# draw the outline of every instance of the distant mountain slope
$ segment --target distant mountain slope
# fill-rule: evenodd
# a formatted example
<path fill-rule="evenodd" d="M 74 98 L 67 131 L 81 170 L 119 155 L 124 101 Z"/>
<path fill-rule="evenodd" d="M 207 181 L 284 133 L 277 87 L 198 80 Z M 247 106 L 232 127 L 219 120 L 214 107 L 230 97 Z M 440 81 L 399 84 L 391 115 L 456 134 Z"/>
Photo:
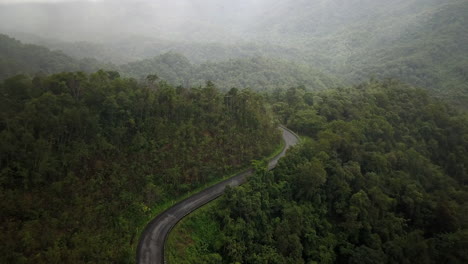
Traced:
<path fill-rule="evenodd" d="M 327 0 L 311 1 L 300 0 L 296 1 L 283 1 L 272 4 L 256 27 L 251 29 L 251 34 L 260 34 L 266 42 L 275 42 L 279 45 L 292 46 L 303 51 L 305 59 L 326 72 L 342 76 L 347 82 L 358 83 L 372 76 L 380 78 L 396 78 L 415 85 L 428 88 L 437 94 L 462 104 L 468 102 L 468 75 L 466 70 L 468 66 L 468 1 L 464 0 L 351 0 L 347 1 L 335 0 Z"/>
<path fill-rule="evenodd" d="M 338 86 L 342 83 L 338 79 L 331 77 L 307 65 L 299 64 L 277 59 L 272 59 L 261 57 L 251 57 L 239 59 L 234 59 L 226 61 L 213 63 L 206 63 L 199 65 L 194 65 L 184 56 L 174 53 L 168 53 L 154 58 L 127 64 L 120 66 L 121 72 L 127 75 L 141 79 L 150 74 L 156 73 L 160 78 L 176 85 L 191 86 L 197 86 L 202 85 L 207 81 L 212 81 L 222 89 L 228 89 L 233 87 L 240 88 L 251 88 L 255 90 L 269 90 L 277 88 L 286 88 L 303 85 L 308 88 L 314 90 L 319 90 Z"/>
<path fill-rule="evenodd" d="M 318 0 L 314 1 L 304 0 L 286 1 L 274 0 L 266 8 L 256 24 L 249 28 L 248 32 L 257 34 L 262 32 L 266 35 L 278 35 L 283 37 L 288 36 L 285 41 L 303 38 L 307 40 L 320 37 L 326 38 L 337 33 L 344 36 L 347 30 L 365 29 L 372 35 L 378 34 L 380 38 L 388 38 L 396 36 L 401 32 L 424 20 L 424 16 L 434 10 L 445 8 L 450 5 L 466 3 L 466 0 L 346 0 Z M 372 39 L 359 39 L 364 43 Z"/>
<path fill-rule="evenodd" d="M 276 88 L 288 88 L 294 86 L 300 86 L 302 85 L 311 90 L 320 90 L 335 87 L 341 85 L 341 81 L 307 65 L 276 59 L 272 59 L 261 57 L 248 58 L 233 60 L 217 63 L 209 63 L 203 64 L 196 68 L 195 74 L 191 78 L 195 82 L 202 80 L 211 80 L 223 87 L 249 87 L 258 90 L 270 90 Z"/>
<path fill-rule="evenodd" d="M 419 24 L 415 24 L 400 35 L 398 39 L 377 45 L 367 51 L 362 51 L 349 57 L 349 63 L 354 66 L 346 71 L 348 80 L 361 81 L 370 74 L 379 77 L 388 77 L 397 78 L 409 83 L 423 87 L 427 87 L 438 94 L 456 101 L 460 104 L 466 104 L 468 100 L 468 32 L 468 1 L 458 1 L 454 3 L 448 3 L 440 8 L 429 10 L 420 15 L 422 19 Z"/>
<path fill-rule="evenodd" d="M 218 62 L 232 59 L 259 56 L 277 58 L 289 60 L 302 61 L 303 55 L 299 49 L 259 42 L 246 41 L 242 41 L 230 43 L 212 42 L 195 42 L 171 40 L 158 38 L 158 36 L 125 36 L 118 38 L 106 39 L 99 42 L 82 41 L 74 42 L 51 38 L 45 38 L 36 34 L 22 32 L 12 31 L 7 34 L 25 43 L 29 43 L 47 47 L 53 50 L 59 50 L 70 56 L 78 59 L 85 58 L 94 58 L 100 61 L 116 64 L 123 64 L 155 57 L 170 52 L 182 54 L 188 58 L 193 63 L 198 64 L 208 62 Z"/>
<path fill-rule="evenodd" d="M 170 52 L 151 58 L 117 66 L 102 63 L 94 59 L 76 59 L 57 51 L 52 51 L 39 45 L 24 44 L 5 35 L 0 35 L 0 80 L 18 74 L 34 75 L 40 73 L 46 74 L 67 71 L 78 71 L 91 72 L 100 69 L 117 70 L 123 75 L 143 80 L 150 74 L 156 74 L 162 79 L 174 85 L 181 85 L 185 87 L 191 87 L 203 85 L 208 81 L 212 81 L 219 87 L 226 90 L 233 87 L 240 88 L 251 88 L 255 90 L 269 90 L 279 88 L 286 88 L 303 85 L 310 89 L 319 90 L 337 86 L 342 83 L 335 78 L 328 76 L 309 66 L 278 59 L 269 59 L 262 57 L 248 57 L 217 62 L 204 63 L 199 65 L 193 64 L 184 56 L 177 53 Z"/>
<path fill-rule="evenodd" d="M 6 35 L 0 34 L 0 79 L 4 79 L 19 74 L 26 74 L 33 75 L 39 73 L 47 74 L 68 71 L 82 71 L 91 72 L 105 65 L 99 63 L 94 59 L 84 59 L 78 60 L 68 56 L 61 52 L 53 51 L 41 46 L 28 44 L 24 44 Z"/>
<path fill-rule="evenodd" d="M 460 105 L 468 105 L 468 44 L 468 0 L 255 0 L 225 1 L 217 0 L 183 0 L 174 2 L 156 1 L 107 1 L 87 2 L 83 1 L 55 4 L 23 4 L 3 5 L 0 9 L 0 30 L 29 32 L 43 36 L 100 43 L 98 45 L 85 42 L 74 44 L 46 45 L 78 58 L 92 57 L 105 61 L 112 61 L 117 64 L 149 58 L 170 52 L 182 53 L 193 63 L 216 62 L 256 56 L 280 59 L 305 63 L 330 75 L 339 76 L 348 83 L 359 83 L 372 77 L 383 78 L 395 78 L 430 90 L 436 95 L 447 98 Z M 64 18 L 58 15 L 72 9 L 74 13 Z M 29 19 L 24 21 L 18 17 L 34 18 L 34 24 Z"/>
<path fill-rule="evenodd" d="M 187 58 L 181 55 L 173 53 L 169 53 L 164 55 L 158 56 L 151 59 L 147 59 L 126 64 L 120 66 L 120 71 L 126 75 L 139 79 L 144 79 L 147 75 L 152 74 L 156 74 L 160 78 L 171 83 L 178 85 L 182 85 L 188 77 L 193 66 Z"/>

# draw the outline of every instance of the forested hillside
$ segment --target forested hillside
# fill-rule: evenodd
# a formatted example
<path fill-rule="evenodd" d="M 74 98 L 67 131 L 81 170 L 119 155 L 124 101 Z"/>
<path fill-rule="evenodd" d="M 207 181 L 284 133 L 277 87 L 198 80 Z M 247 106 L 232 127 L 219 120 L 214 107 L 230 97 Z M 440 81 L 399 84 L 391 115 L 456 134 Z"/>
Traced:
<path fill-rule="evenodd" d="M 316 67 L 330 74 L 337 75 L 351 83 L 359 83 L 372 77 L 383 78 L 395 78 L 417 86 L 431 90 L 434 94 L 448 99 L 462 106 L 467 105 L 468 83 L 466 68 L 468 68 L 468 47 L 468 28 L 466 27 L 468 10 L 468 2 L 464 0 L 451 0 L 447 1 L 433 0 L 412 0 L 408 1 L 394 0 L 380 0 L 350 1 L 324 0 L 322 1 L 281 1 L 266 11 L 262 20 L 251 33 L 262 32 L 267 43 L 275 43 L 285 46 L 291 46 L 302 51 L 306 60 Z"/>
<path fill-rule="evenodd" d="M 308 65 L 331 76 L 337 76 L 348 84 L 356 84 L 371 78 L 394 78 L 431 91 L 434 95 L 447 99 L 461 107 L 466 107 L 468 99 L 467 73 L 468 63 L 468 29 L 467 25 L 468 4 L 467 0 L 321 0 L 313 1 L 299 0 L 217 1 L 179 1 L 172 3 L 165 0 L 128 2 L 124 0 L 117 3 L 110 1 L 87 2 L 79 1 L 52 5 L 41 3 L 3 5 L 0 14 L 0 31 L 27 33 L 48 37 L 69 40 L 64 43 L 48 43 L 49 46 L 79 58 L 90 57 L 118 63 L 151 58 L 169 52 L 181 53 L 193 63 L 217 62 L 248 57 L 261 57 L 286 60 Z M 29 12 L 37 13 L 33 24 L 14 18 L 25 14 Z M 67 23 L 53 23 L 64 19 L 56 14 L 74 9 L 74 14 L 66 17 Z"/>
<path fill-rule="evenodd" d="M 143 228 L 165 208 L 250 165 L 256 171 L 241 188 L 228 189 L 226 194 L 180 223 L 170 237 L 166 253 L 171 264 L 237 263 L 468 263 L 468 0 L 71 0 L 0 0 L 0 223 L 0 263 L 134 263 L 137 243 Z M 299 133 L 303 140 L 270 173 L 259 160 L 280 149 L 279 123 Z"/>
<path fill-rule="evenodd" d="M 211 81 L 221 88 L 227 90 L 233 87 L 242 88 L 251 88 L 258 91 L 278 89 L 285 89 L 292 86 L 304 86 L 311 90 L 321 90 L 338 86 L 341 82 L 336 78 L 330 77 L 311 67 L 303 64 L 294 63 L 276 59 L 270 59 L 259 57 L 231 60 L 223 62 L 218 62 L 204 63 L 200 65 L 194 65 L 185 57 L 181 55 L 172 53 L 168 53 L 157 57 L 120 66 L 121 71 L 132 77 L 140 78 L 156 72 L 160 78 L 176 85 L 182 85 L 186 87 L 203 85 L 207 81 Z"/>
<path fill-rule="evenodd" d="M 66 71 L 77 71 L 79 70 L 89 72 L 95 71 L 102 67 L 111 68 L 106 65 L 100 63 L 94 59 L 84 59 L 78 60 L 68 56 L 61 52 L 55 51 L 51 51 L 45 47 L 28 44 L 24 44 L 6 35 L 0 34 L 0 80 L 19 74 L 27 74 L 31 75 L 56 73 Z"/>
<path fill-rule="evenodd" d="M 59 50 L 70 56 L 78 59 L 89 58 L 94 58 L 100 61 L 112 63 L 118 65 L 124 64 L 156 57 L 168 53 L 173 53 L 182 54 L 189 59 L 192 64 L 200 64 L 208 62 L 222 62 L 231 59 L 235 59 L 259 56 L 287 60 L 302 61 L 303 54 L 297 49 L 264 43 L 258 43 L 247 41 L 241 41 L 233 43 L 211 42 L 197 42 L 181 41 L 162 39 L 152 36 L 131 36 L 123 38 L 114 38 L 101 40 L 101 42 L 81 41 L 74 42 L 50 38 L 46 38 L 29 33 L 12 31 L 6 34 L 14 37 L 24 43 L 30 43 L 46 47 L 53 50 Z"/>
<path fill-rule="evenodd" d="M 222 93 L 210 83 L 203 87 L 194 89 L 176 88 L 151 78 L 143 85 L 132 79 L 120 78 L 117 72 L 99 71 L 89 75 L 82 73 L 64 73 L 31 79 L 21 75 L 6 80 L 0 84 L 0 219 L 1 260 L 6 263 L 133 263 L 135 246 L 142 229 L 155 213 L 153 209 L 198 187 L 248 165 L 251 160 L 268 156 L 279 144 L 279 134 L 261 97 L 252 91 L 231 89 L 228 93 Z"/>
<path fill-rule="evenodd" d="M 336 78 L 331 77 L 307 65 L 278 59 L 270 59 L 262 57 L 251 57 L 225 61 L 204 63 L 199 65 L 191 63 L 185 56 L 171 52 L 152 58 L 125 64 L 118 66 L 99 62 L 93 59 L 74 59 L 57 51 L 52 51 L 40 46 L 25 44 L 1 34 L 0 43 L 0 80 L 19 74 L 27 74 L 31 76 L 52 73 L 57 73 L 66 71 L 81 70 L 89 73 L 99 69 L 114 70 L 118 69 L 124 76 L 143 80 L 149 75 L 156 74 L 161 79 L 175 86 L 191 87 L 202 86 L 208 81 L 212 81 L 221 89 L 226 91 L 234 87 L 242 89 L 249 88 L 258 91 L 278 89 L 284 89 L 288 87 L 302 85 L 312 90 L 321 90 L 337 86 L 342 83 Z"/>
<path fill-rule="evenodd" d="M 465 263 L 468 259 L 466 248 L 468 244 L 468 189 L 466 185 L 468 181 L 468 116 L 459 113 L 439 101 L 432 98 L 425 92 L 394 81 L 378 82 L 374 81 L 359 86 L 313 93 L 293 88 L 282 94 L 273 95 L 274 108 L 282 120 L 306 138 L 304 144 L 292 150 L 273 172 L 266 172 L 261 166 L 245 186 L 230 190 L 214 205 L 183 222 L 177 229 L 171 240 L 169 251 L 172 263 L 232 263 Z"/>
<path fill-rule="evenodd" d="M 355 81 L 362 81 L 368 78 L 369 74 L 378 78 L 388 77 L 395 78 L 420 87 L 427 87 L 434 94 L 448 99 L 465 108 L 468 103 L 468 59 L 468 28 L 464 26 L 467 22 L 468 6 L 468 1 L 449 1 L 438 8 L 431 9 L 415 16 L 421 20 L 407 28 L 394 39 L 383 38 L 374 44 L 374 48 L 351 55 L 348 61 L 354 69 L 348 69 L 347 77 Z M 405 21 L 400 21 L 403 27 Z M 361 27 L 364 31 L 366 27 Z"/>

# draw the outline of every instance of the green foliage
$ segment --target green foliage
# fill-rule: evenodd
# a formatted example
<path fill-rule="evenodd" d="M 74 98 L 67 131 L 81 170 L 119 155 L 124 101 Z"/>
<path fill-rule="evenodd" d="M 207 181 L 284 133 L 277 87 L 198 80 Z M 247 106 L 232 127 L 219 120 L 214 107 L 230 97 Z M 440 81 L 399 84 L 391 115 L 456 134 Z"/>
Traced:
<path fill-rule="evenodd" d="M 317 92 L 309 97 L 296 88 L 271 96 L 272 103 L 284 105 L 278 113 L 291 127 L 311 139 L 292 149 L 272 172 L 259 170 L 244 186 L 229 190 L 209 213 L 204 214 L 216 222 L 222 236 L 209 246 L 223 258 L 221 263 L 464 263 L 468 261 L 466 250 L 468 223 L 466 216 L 468 205 L 467 171 L 468 165 L 468 117 L 457 112 L 429 96 L 423 91 L 390 80 L 383 82 L 372 81 L 355 87 Z M 310 129 L 311 120 L 320 120 L 320 126 Z M 302 93 L 302 100 L 291 100 L 296 93 Z"/>
<path fill-rule="evenodd" d="M 180 221 L 171 232 L 165 247 L 165 254 L 169 263 L 178 263 L 182 264 L 187 263 L 222 263 L 222 257 L 217 253 L 211 253 L 218 251 L 221 244 L 219 242 L 220 229 L 219 224 L 213 219 L 213 209 L 217 207 L 217 202 L 215 201 L 192 213 L 187 221 Z"/>
<path fill-rule="evenodd" d="M 251 160 L 271 154 L 280 137 L 261 96 L 249 90 L 239 90 L 228 97 L 211 84 L 195 89 L 175 88 L 151 75 L 149 84 L 140 84 L 133 79 L 120 78 L 118 72 L 100 71 L 89 75 L 80 72 L 59 74 L 31 79 L 25 76 L 17 76 L 0 83 L 0 153 L 0 220 L 3 224 L 0 229 L 2 259 L 9 263 L 133 263 L 139 233 L 152 216 L 151 209 L 249 164 Z"/>

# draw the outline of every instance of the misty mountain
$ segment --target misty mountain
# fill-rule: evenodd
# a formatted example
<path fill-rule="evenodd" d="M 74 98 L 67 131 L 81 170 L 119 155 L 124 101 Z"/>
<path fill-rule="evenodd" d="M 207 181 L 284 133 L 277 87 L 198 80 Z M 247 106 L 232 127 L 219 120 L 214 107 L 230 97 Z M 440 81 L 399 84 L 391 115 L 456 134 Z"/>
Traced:
<path fill-rule="evenodd" d="M 161 79 L 173 85 L 180 85 L 186 87 L 202 86 L 208 81 L 212 81 L 220 88 L 226 90 L 234 87 L 239 88 L 251 88 L 255 90 L 270 90 L 278 88 L 287 88 L 295 86 L 304 86 L 312 90 L 320 90 L 337 86 L 342 83 L 336 78 L 331 77 L 307 65 L 276 59 L 261 57 L 250 57 L 198 64 L 194 64 L 185 56 L 172 52 L 162 54 L 153 58 L 120 65 L 105 64 L 94 59 L 75 59 L 59 51 L 53 51 L 41 46 L 22 43 L 5 35 L 0 35 L 0 80 L 18 74 L 36 75 L 40 73 L 44 74 L 57 73 L 67 71 L 82 71 L 90 73 L 99 69 L 110 70 L 118 70 L 122 75 L 135 78 L 143 81 L 149 74 L 157 74 Z"/>
<path fill-rule="evenodd" d="M 93 40 L 105 38 L 117 38 L 123 35 L 141 35 L 175 39 L 192 40 L 216 40 L 226 42 L 237 39 L 243 28 L 251 24 L 267 1 L 263 0 L 252 1 L 248 0 L 232 1 L 194 0 L 167 1 L 163 0 L 151 1 L 144 0 L 128 1 L 124 0 L 78 1 L 69 2 L 41 3 L 23 3 L 2 5 L 0 11 L 1 30 L 5 31 L 42 32 L 48 37 L 53 37 L 70 40 Z"/>
<path fill-rule="evenodd" d="M 412 0 L 408 1 L 394 0 L 378 1 L 372 0 L 346 1 L 331 0 L 327 1 L 287 1 L 278 4 L 266 12 L 262 22 L 251 29 L 251 33 L 264 32 L 262 36 L 266 42 L 293 47 L 303 52 L 305 60 L 327 72 L 340 76 L 350 83 L 358 83 L 371 77 L 384 78 L 396 78 L 412 84 L 430 89 L 436 94 L 455 100 L 460 104 L 467 101 L 468 87 L 467 61 L 468 53 L 468 28 L 466 27 L 468 10 L 468 1 L 460 0 L 441 1 L 437 0 Z"/>
<path fill-rule="evenodd" d="M 218 1 L 213 0 L 151 1 L 113 1 L 105 0 L 100 1 L 78 1 L 54 3 L 2 4 L 0 10 L 0 29 L 4 32 L 22 32 L 35 34 L 45 38 L 55 38 L 61 41 L 34 42 L 79 58 L 91 57 L 118 64 L 150 58 L 169 52 L 181 53 L 193 63 L 218 62 L 232 59 L 258 56 L 306 63 L 330 75 L 339 76 L 350 84 L 358 83 L 371 77 L 381 78 L 395 78 L 430 90 L 462 105 L 468 93 L 467 60 L 468 27 L 467 29 L 468 0 L 364 0 L 268 1 L 264 0 Z"/>
<path fill-rule="evenodd" d="M 196 211 L 178 224 L 164 244 L 157 243 L 173 263 L 468 263 L 468 31 L 468 0 L 50 0 L 0 0 L 0 223 L 0 263 L 133 263 L 148 251 L 143 238 L 156 226 L 155 216 L 203 189 L 196 197 L 211 198 L 209 187 L 239 172 L 233 179 L 246 178 L 241 188 L 230 188 L 201 214 Z M 289 141 L 280 142 L 280 123 L 301 135 L 301 143 L 289 149 L 273 171 L 268 171 L 270 157 L 276 156 Z M 244 174 L 247 167 L 252 167 L 250 177 Z M 172 222 L 161 228 L 171 230 Z"/>
<path fill-rule="evenodd" d="M 59 51 L 52 51 L 47 48 L 41 46 L 29 44 L 24 44 L 19 41 L 4 35 L 0 34 L 0 80 L 19 74 L 26 74 L 33 75 L 41 73 L 42 74 L 48 74 L 66 71 L 81 71 L 90 72 L 95 71 L 100 68 L 111 68 L 113 67 L 100 63 L 94 59 L 75 59 Z"/>
<path fill-rule="evenodd" d="M 280 60 L 261 57 L 252 57 L 216 62 L 205 63 L 198 65 L 193 64 L 184 56 L 174 53 L 167 53 L 154 58 L 127 64 L 120 66 L 121 72 L 138 79 L 144 79 L 147 75 L 156 73 L 160 78 L 169 82 L 175 85 L 181 85 L 186 87 L 203 86 L 207 81 L 211 81 L 221 88 L 226 90 L 234 87 L 239 88 L 251 88 L 255 90 L 270 90 L 278 88 L 284 89 L 295 86 L 304 86 L 311 90 L 320 90 L 339 86 L 341 83 L 337 78 L 331 77 L 307 65 Z"/>
<path fill-rule="evenodd" d="M 17 39 L 25 43 L 31 43 L 47 47 L 53 50 L 59 50 L 68 55 L 78 59 L 91 57 L 104 62 L 109 62 L 115 64 L 124 64 L 150 58 L 171 52 L 182 54 L 188 58 L 192 63 L 199 64 L 209 62 L 219 62 L 237 58 L 242 58 L 258 56 L 277 58 L 287 60 L 303 61 L 302 54 L 299 49 L 277 45 L 265 45 L 264 43 L 246 42 L 227 43 L 215 42 L 195 42 L 160 39 L 152 37 L 140 36 L 130 36 L 115 40 L 104 40 L 100 42 L 80 41 L 73 42 L 50 38 L 45 38 L 34 34 L 21 32 L 11 32 L 7 35 L 13 36 Z"/>
<path fill-rule="evenodd" d="M 459 105 L 466 105 L 468 98 L 468 30 L 466 26 L 468 10 L 468 1 L 448 4 L 442 8 L 432 10 L 426 13 L 424 20 L 408 29 L 396 40 L 383 41 L 378 45 L 350 56 L 348 62 L 351 66 L 347 71 L 346 77 L 356 82 L 364 80 L 370 74 L 378 78 L 389 77 L 396 78 L 415 85 L 429 88 L 437 94 L 456 101 Z"/>

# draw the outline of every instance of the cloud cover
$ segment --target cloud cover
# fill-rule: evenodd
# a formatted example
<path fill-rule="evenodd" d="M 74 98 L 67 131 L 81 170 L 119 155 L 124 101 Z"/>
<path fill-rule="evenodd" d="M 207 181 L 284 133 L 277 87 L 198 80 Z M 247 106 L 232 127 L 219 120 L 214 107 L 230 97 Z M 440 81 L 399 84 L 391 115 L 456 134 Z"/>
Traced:
<path fill-rule="evenodd" d="M 101 0 L 0 0 L 0 4 L 18 4 L 37 3 L 52 3 L 71 2 L 75 2 L 82 1 L 87 2 L 85 1 L 92 2 L 103 1 Z"/>
<path fill-rule="evenodd" d="M 150 36 L 155 36 L 160 38 L 194 40 L 230 40 L 246 27 L 252 24 L 252 20 L 259 16 L 267 2 L 270 3 L 276 0 L 239 0 L 235 1 L 227 0 L 91 0 L 0 0 L 2 7 L 0 11 L 0 31 L 9 32 L 16 31 L 34 33 L 48 37 L 75 40 L 94 38 L 103 36 L 128 34 Z"/>

